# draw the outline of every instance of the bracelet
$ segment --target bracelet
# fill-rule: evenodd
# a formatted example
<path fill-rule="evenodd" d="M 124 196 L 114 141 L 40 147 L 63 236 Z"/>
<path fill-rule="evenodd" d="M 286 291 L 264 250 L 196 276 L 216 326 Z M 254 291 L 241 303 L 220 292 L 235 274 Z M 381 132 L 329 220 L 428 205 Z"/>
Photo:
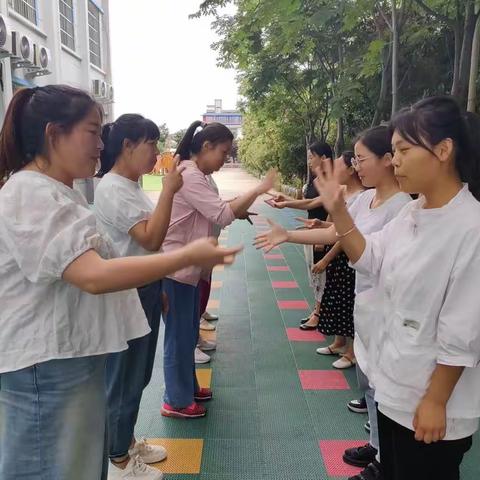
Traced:
<path fill-rule="evenodd" d="M 336 232 L 336 237 L 340 239 L 345 237 L 352 233 L 353 232 L 357 229 L 356 225 L 352 225 L 354 226 L 349 230 L 346 232 L 342 234 L 338 234 L 340 233 Z"/>

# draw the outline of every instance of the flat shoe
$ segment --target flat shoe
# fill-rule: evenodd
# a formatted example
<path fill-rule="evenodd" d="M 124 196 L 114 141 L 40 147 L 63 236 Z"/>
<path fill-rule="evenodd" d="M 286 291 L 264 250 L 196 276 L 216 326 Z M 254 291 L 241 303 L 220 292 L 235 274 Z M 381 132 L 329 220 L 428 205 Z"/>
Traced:
<path fill-rule="evenodd" d="M 320 355 L 341 355 L 346 352 L 346 347 L 332 348 L 329 346 L 325 347 L 321 347 L 316 349 L 316 353 Z"/>
<path fill-rule="evenodd" d="M 343 355 L 331 365 L 337 369 L 347 369 L 352 367 L 356 365 L 356 361 L 355 359 L 351 359 Z"/>

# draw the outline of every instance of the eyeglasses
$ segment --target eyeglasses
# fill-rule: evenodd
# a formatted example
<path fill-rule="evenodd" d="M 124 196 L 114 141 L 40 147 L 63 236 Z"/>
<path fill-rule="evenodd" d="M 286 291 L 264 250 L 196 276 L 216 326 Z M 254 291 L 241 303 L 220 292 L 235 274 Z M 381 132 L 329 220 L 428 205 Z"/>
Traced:
<path fill-rule="evenodd" d="M 357 169 L 367 160 L 374 157 L 373 156 L 373 155 L 365 157 L 360 157 L 356 156 L 351 160 L 352 166 L 356 169 Z"/>

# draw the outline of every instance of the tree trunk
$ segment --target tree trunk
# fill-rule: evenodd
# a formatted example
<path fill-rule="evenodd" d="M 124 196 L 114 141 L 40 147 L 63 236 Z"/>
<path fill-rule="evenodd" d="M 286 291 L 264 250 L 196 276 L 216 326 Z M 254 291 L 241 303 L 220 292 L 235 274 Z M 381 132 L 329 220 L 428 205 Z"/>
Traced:
<path fill-rule="evenodd" d="M 465 18 L 463 39 L 460 59 L 459 76 L 459 87 L 456 95 L 463 107 L 466 107 L 470 74 L 470 70 L 472 53 L 473 41 L 475 30 L 477 17 L 475 11 L 474 0 L 467 0 L 465 8 Z"/>
<path fill-rule="evenodd" d="M 345 148 L 344 131 L 344 122 L 343 117 L 341 117 L 337 119 L 337 133 L 335 145 L 335 152 L 336 156 L 338 156 L 343 152 Z"/>
<path fill-rule="evenodd" d="M 392 34 L 392 40 L 393 44 L 392 49 L 392 106 L 391 110 L 392 116 L 397 112 L 399 103 L 398 100 L 398 63 L 399 43 L 399 39 L 397 7 L 396 0 L 392 0 L 391 18 Z"/>
<path fill-rule="evenodd" d="M 459 85 L 460 67 L 460 59 L 462 47 L 462 30 L 461 25 L 459 19 L 457 19 L 453 28 L 454 34 L 454 53 L 453 76 L 451 94 L 454 96 L 458 96 L 460 84 Z"/>
<path fill-rule="evenodd" d="M 477 88 L 477 82 L 479 62 L 480 46 L 480 18 L 479 20 L 480 5 L 476 5 L 475 12 L 477 16 L 476 26 L 473 41 L 471 59 L 470 71 L 469 86 L 467 106 L 467 110 L 471 112 L 476 112 Z"/>
<path fill-rule="evenodd" d="M 381 86 L 375 112 L 372 121 L 371 126 L 373 127 L 380 124 L 382 120 L 385 110 L 385 106 L 387 98 L 388 90 L 388 79 L 389 69 L 392 52 L 392 48 L 391 43 L 389 46 L 385 45 L 382 54 L 382 67 Z"/>

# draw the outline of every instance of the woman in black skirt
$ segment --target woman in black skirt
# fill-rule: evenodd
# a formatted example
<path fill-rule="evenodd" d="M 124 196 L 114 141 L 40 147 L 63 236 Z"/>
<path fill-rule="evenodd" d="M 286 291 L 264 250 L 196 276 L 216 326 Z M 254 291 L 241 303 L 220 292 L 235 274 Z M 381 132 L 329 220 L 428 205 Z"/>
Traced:
<path fill-rule="evenodd" d="M 333 364 L 333 368 L 344 369 L 349 368 L 355 365 L 355 358 L 353 350 L 354 325 L 353 316 L 355 293 L 355 271 L 349 267 L 347 255 L 342 251 L 339 243 L 325 247 L 325 254 L 313 267 L 312 272 L 326 272 L 326 281 L 319 316 L 318 330 L 325 335 L 335 335 L 334 343 L 326 347 L 321 347 L 316 350 L 319 355 L 342 355 Z M 358 196 L 364 189 L 352 164 L 353 152 L 347 151 L 335 160 L 335 166 L 340 175 L 339 182 L 346 187 L 345 196 L 348 208 L 353 204 Z"/>

